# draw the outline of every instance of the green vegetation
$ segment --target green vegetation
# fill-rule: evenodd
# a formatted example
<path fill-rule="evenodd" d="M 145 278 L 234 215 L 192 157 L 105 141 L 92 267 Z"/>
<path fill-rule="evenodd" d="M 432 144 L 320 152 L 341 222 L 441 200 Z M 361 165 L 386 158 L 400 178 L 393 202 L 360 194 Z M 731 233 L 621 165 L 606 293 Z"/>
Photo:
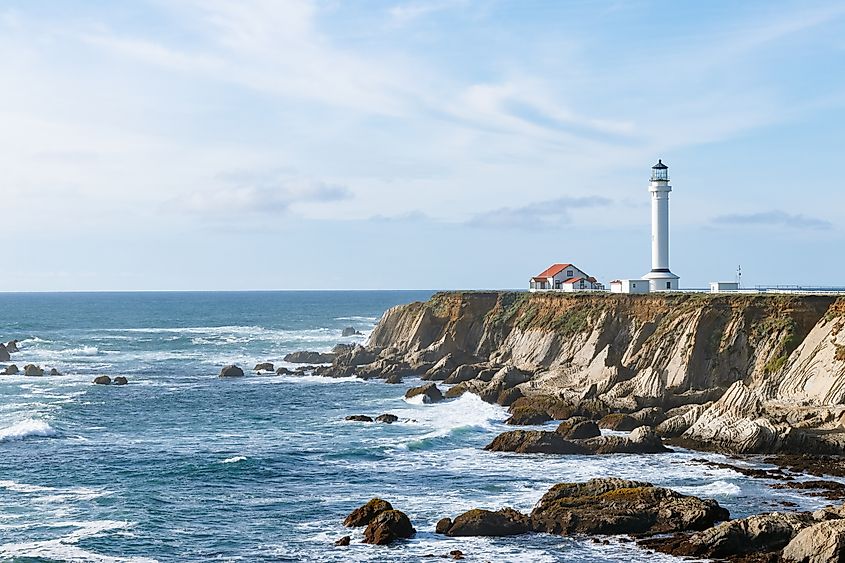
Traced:
<path fill-rule="evenodd" d="M 487 315 L 489 323 L 495 327 L 500 327 L 509 323 L 519 311 L 523 304 L 531 294 L 525 293 L 510 292 L 501 294 L 497 307 L 491 310 Z"/>
<path fill-rule="evenodd" d="M 589 326 L 589 322 L 591 315 L 592 309 L 585 307 L 577 307 L 566 311 L 555 319 L 552 326 L 555 332 L 561 333 L 565 336 L 572 336 L 586 331 Z"/>
<path fill-rule="evenodd" d="M 765 375 L 770 375 L 779 372 L 783 368 L 786 363 L 788 356 L 784 355 L 780 355 L 769 360 L 764 366 L 763 371 Z"/>
<path fill-rule="evenodd" d="M 835 360 L 841 361 L 845 361 L 845 346 L 837 344 L 835 346 Z"/>

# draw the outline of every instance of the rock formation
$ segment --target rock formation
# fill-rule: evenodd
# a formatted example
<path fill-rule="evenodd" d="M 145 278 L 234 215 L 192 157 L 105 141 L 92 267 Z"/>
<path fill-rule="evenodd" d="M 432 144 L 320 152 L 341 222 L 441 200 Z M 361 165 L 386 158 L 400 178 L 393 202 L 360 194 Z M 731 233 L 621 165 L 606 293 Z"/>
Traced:
<path fill-rule="evenodd" d="M 261 371 L 274 372 L 275 368 L 274 364 L 270 362 L 257 363 L 252 370 L 257 372 Z"/>
<path fill-rule="evenodd" d="M 13 364 L 11 364 L 6 367 L 3 373 L 5 375 L 15 375 L 19 373 L 19 369 L 17 365 Z"/>
<path fill-rule="evenodd" d="M 474 509 L 460 515 L 453 520 L 446 518 L 438 522 L 437 531 L 452 537 L 471 536 L 508 536 L 524 534 L 529 532 L 528 517 L 511 508 L 505 508 L 494 512 L 480 509 Z"/>
<path fill-rule="evenodd" d="M 538 424 L 580 415 L 597 420 L 613 414 L 600 425 L 625 431 L 641 425 L 655 426 L 659 434 L 706 447 L 738 452 L 806 451 L 843 454 L 845 445 L 845 355 L 845 299 L 819 295 L 661 293 L 645 295 L 496 292 L 447 292 L 434 295 L 428 302 L 398 306 L 387 311 L 373 331 L 367 344 L 338 353 L 332 365 L 316 369 L 316 375 L 385 378 L 398 375 L 452 383 L 447 398 L 470 392 L 510 408 L 509 424 Z"/>
<path fill-rule="evenodd" d="M 421 386 L 412 388 L 407 391 L 404 398 L 412 398 L 418 396 L 422 396 L 423 403 L 431 403 L 440 401 L 444 398 L 441 392 L 437 387 L 435 383 L 428 383 Z"/>
<path fill-rule="evenodd" d="M 39 377 L 44 375 L 44 370 L 41 368 L 33 364 L 27 364 L 24 368 L 24 376 L 34 376 Z"/>
<path fill-rule="evenodd" d="M 584 439 L 566 438 L 567 433 L 559 430 L 553 431 L 530 431 L 520 430 L 505 432 L 496 437 L 485 449 L 490 451 L 579 455 L 622 453 L 632 453 L 647 454 L 671 451 L 664 446 L 661 439 L 651 427 L 641 426 L 634 430 L 627 436 L 596 436 Z"/>
<path fill-rule="evenodd" d="M 290 363 L 311 364 L 331 363 L 336 357 L 336 355 L 332 353 L 324 353 L 312 351 L 299 351 L 285 355 L 283 360 Z"/>
<path fill-rule="evenodd" d="M 106 375 L 100 375 L 102 376 L 97 376 L 93 381 L 94 384 L 103 385 L 111 385 L 112 383 L 112 378 Z"/>
<path fill-rule="evenodd" d="M 222 368 L 219 377 L 243 377 L 244 373 L 242 369 L 236 365 L 229 365 Z"/>
<path fill-rule="evenodd" d="M 407 539 L 414 535 L 415 531 L 408 517 L 402 512 L 394 509 L 390 503 L 378 498 L 373 498 L 364 505 L 356 509 L 348 515 L 344 522 L 345 527 L 355 527 L 366 526 L 364 533 L 364 542 L 379 545 L 386 545 L 398 539 Z"/>
<path fill-rule="evenodd" d="M 0 343 L 0 361 L 10 361 L 11 357 L 9 351 L 6 346 L 5 344 Z"/>
<path fill-rule="evenodd" d="M 354 336 L 356 335 L 360 335 L 363 334 L 354 328 L 354 327 L 350 326 L 343 329 L 342 332 L 341 336 L 344 337 Z"/>
<path fill-rule="evenodd" d="M 128 379 L 124 376 L 116 376 L 111 382 L 115 385 L 127 385 L 128 383 Z"/>

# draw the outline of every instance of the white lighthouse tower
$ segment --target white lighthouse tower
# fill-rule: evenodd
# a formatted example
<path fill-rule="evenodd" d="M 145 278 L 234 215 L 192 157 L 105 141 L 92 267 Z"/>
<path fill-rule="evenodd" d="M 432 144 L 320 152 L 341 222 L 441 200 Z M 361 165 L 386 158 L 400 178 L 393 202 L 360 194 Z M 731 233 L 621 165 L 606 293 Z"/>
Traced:
<path fill-rule="evenodd" d="M 677 290 L 679 277 L 671 272 L 669 268 L 669 194 L 673 188 L 669 185 L 668 168 L 660 159 L 657 164 L 652 167 L 652 173 L 649 186 L 649 191 L 651 195 L 652 225 L 652 270 L 642 278 L 649 281 L 651 291 Z"/>

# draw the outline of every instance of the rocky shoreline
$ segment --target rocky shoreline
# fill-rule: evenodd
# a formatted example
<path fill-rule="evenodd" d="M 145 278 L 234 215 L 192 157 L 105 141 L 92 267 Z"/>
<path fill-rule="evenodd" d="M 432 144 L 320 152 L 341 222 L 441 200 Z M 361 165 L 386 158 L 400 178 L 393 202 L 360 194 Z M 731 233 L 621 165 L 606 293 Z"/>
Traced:
<path fill-rule="evenodd" d="M 741 459 L 751 456 L 775 463 L 782 469 L 762 470 L 760 477 L 779 480 L 773 487 L 800 488 L 831 500 L 842 500 L 845 486 L 833 479 L 796 480 L 794 474 L 842 475 L 845 428 L 845 300 L 826 296 L 670 294 L 641 296 L 594 294 L 577 295 L 498 292 L 453 292 L 436 294 L 430 301 L 395 307 L 384 314 L 366 345 L 336 351 L 330 365 L 315 366 L 307 372 L 326 377 L 355 377 L 396 382 L 415 376 L 428 383 L 408 391 L 428 402 L 451 399 L 468 392 L 508 408 L 510 425 L 538 425 L 560 420 L 557 430 L 515 430 L 498 435 L 485 449 L 523 454 L 592 455 L 619 453 L 658 454 L 674 446 L 725 453 Z M 812 513 L 768 513 L 732 521 L 723 513 L 699 526 L 643 528 L 607 527 L 611 532 L 639 536 L 649 531 L 663 536 L 639 541 L 644 548 L 680 555 L 746 561 L 845 561 L 845 507 L 831 507 Z M 574 512 L 571 495 L 557 518 L 545 521 L 534 514 L 521 515 L 515 511 L 476 511 L 441 521 L 436 528 L 447 535 L 478 534 L 485 523 L 504 535 L 532 532 L 593 534 L 605 532 L 560 522 L 582 522 L 583 515 Z M 619 509 L 626 513 L 649 513 L 639 496 L 633 505 L 606 504 L 594 493 L 581 507 L 604 519 Z M 598 435 L 599 427 L 629 434 Z"/>

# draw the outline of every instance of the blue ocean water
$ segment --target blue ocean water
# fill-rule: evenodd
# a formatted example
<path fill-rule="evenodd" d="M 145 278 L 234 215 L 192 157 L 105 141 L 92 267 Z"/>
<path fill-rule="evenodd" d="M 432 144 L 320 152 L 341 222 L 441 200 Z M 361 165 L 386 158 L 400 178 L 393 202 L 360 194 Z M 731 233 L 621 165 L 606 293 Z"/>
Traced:
<path fill-rule="evenodd" d="M 52 377 L 0 376 L 0 559 L 22 561 L 428 561 L 427 554 L 441 555 L 458 548 L 477 561 L 673 561 L 673 557 L 648 555 L 629 543 L 596 544 L 589 539 L 536 535 L 513 538 L 448 539 L 433 533 L 435 521 L 476 507 L 495 509 L 508 505 L 526 512 L 553 483 L 616 476 L 646 480 L 717 500 L 738 516 L 779 508 L 784 500 L 805 510 L 826 504 L 799 492 L 772 490 L 764 482 L 690 461 L 696 457 L 723 458 L 683 451 L 655 456 L 526 456 L 486 452 L 481 448 L 505 427 L 506 410 L 470 395 L 431 406 L 404 401 L 407 386 L 352 379 L 254 375 L 232 380 L 217 378 L 221 365 L 237 363 L 246 369 L 267 360 L 281 367 L 284 354 L 301 349 L 328 350 L 340 342 L 362 342 L 388 306 L 427 298 L 431 292 L 386 292 L 94 293 L 64 294 L 0 294 L 0 340 L 21 339 L 12 362 L 57 369 L 65 375 Z M 382 496 L 409 515 L 419 532 L 414 539 L 391 548 L 361 545 L 361 530 L 352 530 L 352 546 L 335 548 L 334 540 L 351 532 L 340 525 L 346 514 L 373 496 Z M 376 415 L 389 412 L 401 417 L 396 425 L 345 422 L 347 414 Z M 125 375 L 131 383 L 122 387 L 92 385 L 93 377 Z M 345 326 L 355 326 L 363 336 L 340 337 Z"/>

